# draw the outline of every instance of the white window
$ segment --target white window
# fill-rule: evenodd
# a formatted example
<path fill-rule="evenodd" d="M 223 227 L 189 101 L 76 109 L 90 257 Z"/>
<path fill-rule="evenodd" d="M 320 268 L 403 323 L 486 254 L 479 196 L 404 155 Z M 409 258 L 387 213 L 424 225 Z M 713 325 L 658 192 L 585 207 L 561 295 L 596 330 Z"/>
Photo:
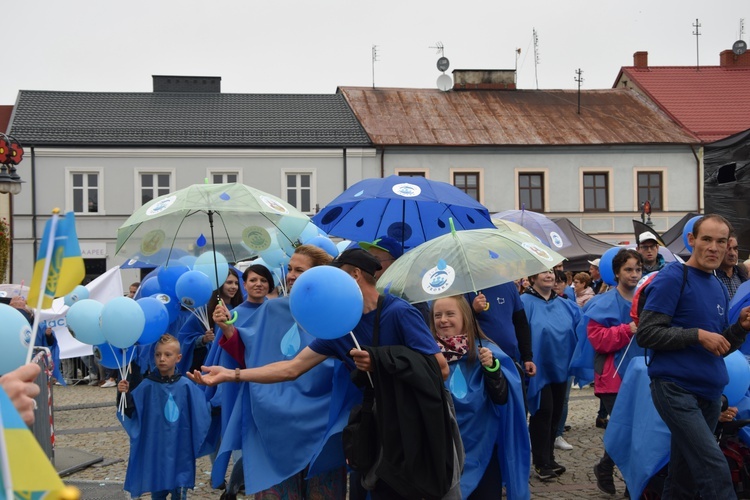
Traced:
<path fill-rule="evenodd" d="M 171 183 L 173 175 L 169 172 L 139 172 L 139 191 L 140 195 L 139 200 L 140 204 L 142 205 L 160 196 L 168 194 L 172 189 Z"/>
<path fill-rule="evenodd" d="M 103 207 L 101 206 L 102 194 L 102 189 L 101 185 L 102 173 L 100 169 L 94 170 L 68 170 L 67 175 L 67 188 L 66 192 L 67 204 L 67 209 L 79 214 L 103 214 Z"/>
<path fill-rule="evenodd" d="M 242 182 L 241 180 L 240 173 L 236 171 L 210 171 L 208 176 L 211 183 L 216 184 L 229 183 L 233 183 Z"/>
<path fill-rule="evenodd" d="M 421 177 L 428 178 L 428 169 L 414 168 L 402 168 L 398 169 L 395 169 L 395 175 L 407 177 Z"/>
<path fill-rule="evenodd" d="M 483 194 L 482 175 L 481 170 L 455 169 L 451 169 L 451 174 L 452 184 L 480 203 L 482 203 Z"/>
<path fill-rule="evenodd" d="M 285 180 L 285 198 L 287 202 L 302 212 L 308 214 L 312 214 L 314 209 L 313 188 L 314 177 L 313 172 L 284 172 Z"/>

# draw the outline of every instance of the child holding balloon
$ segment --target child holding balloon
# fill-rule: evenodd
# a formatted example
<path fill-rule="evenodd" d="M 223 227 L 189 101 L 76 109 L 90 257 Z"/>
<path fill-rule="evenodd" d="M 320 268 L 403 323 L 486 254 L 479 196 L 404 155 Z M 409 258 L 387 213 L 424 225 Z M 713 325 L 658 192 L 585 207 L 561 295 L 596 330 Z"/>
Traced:
<path fill-rule="evenodd" d="M 124 416 L 117 414 L 130 437 L 130 453 L 124 489 L 135 497 L 150 491 L 153 499 L 166 499 L 170 493 L 174 499 L 187 497 L 187 490 L 195 487 L 195 462 L 198 457 L 208 454 L 210 448 L 205 443 L 211 419 L 209 406 L 202 391 L 174 369 L 181 358 L 179 341 L 174 337 L 166 333 L 157 341 L 155 352 L 157 371 L 152 373 L 131 391 L 129 381 L 123 380 L 118 383 L 118 390 L 128 400 Z"/>

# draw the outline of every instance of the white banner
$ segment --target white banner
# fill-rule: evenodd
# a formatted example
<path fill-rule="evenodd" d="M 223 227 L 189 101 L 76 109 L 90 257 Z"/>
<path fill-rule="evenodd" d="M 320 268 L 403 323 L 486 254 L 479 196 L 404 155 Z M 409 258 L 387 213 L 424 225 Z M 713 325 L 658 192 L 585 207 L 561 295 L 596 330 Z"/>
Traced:
<path fill-rule="evenodd" d="M 62 297 L 54 300 L 51 308 L 42 310 L 40 314 L 40 319 L 45 321 L 54 331 L 60 347 L 60 355 L 61 359 L 73 358 L 92 354 L 92 346 L 79 342 L 70 334 L 65 320 L 69 307 L 65 305 Z M 110 300 L 123 295 L 123 287 L 119 267 L 114 267 L 109 270 L 85 286 L 89 292 L 89 298 L 105 304 Z"/>

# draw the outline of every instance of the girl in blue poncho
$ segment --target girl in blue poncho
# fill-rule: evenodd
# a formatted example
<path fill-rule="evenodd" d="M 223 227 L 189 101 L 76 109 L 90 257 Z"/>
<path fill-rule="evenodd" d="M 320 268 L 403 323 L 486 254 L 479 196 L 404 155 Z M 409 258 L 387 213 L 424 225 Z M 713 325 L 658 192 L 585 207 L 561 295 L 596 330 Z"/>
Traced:
<path fill-rule="evenodd" d="M 529 432 L 531 440 L 532 457 L 536 475 L 543 480 L 553 479 L 565 472 L 566 468 L 555 461 L 554 450 L 554 442 L 557 428 L 562 414 L 568 378 L 568 368 L 576 343 L 575 327 L 581 317 L 579 307 L 571 301 L 560 298 L 553 290 L 555 283 L 555 273 L 550 270 L 530 277 L 532 284 L 521 297 L 530 325 L 534 357 L 537 367 L 537 375 L 529 379 L 527 394 L 528 405 L 531 416 L 529 420 Z"/>
<path fill-rule="evenodd" d="M 460 431 L 466 454 L 464 469 L 460 482 L 462 497 L 470 499 L 501 498 L 503 481 L 506 485 L 507 498 L 529 499 L 528 479 L 529 469 L 529 444 L 520 377 L 511 359 L 484 335 L 474 319 L 468 302 L 461 296 L 437 299 L 433 304 L 430 319 L 430 328 L 449 365 L 451 373 L 446 383 L 453 399 Z"/>

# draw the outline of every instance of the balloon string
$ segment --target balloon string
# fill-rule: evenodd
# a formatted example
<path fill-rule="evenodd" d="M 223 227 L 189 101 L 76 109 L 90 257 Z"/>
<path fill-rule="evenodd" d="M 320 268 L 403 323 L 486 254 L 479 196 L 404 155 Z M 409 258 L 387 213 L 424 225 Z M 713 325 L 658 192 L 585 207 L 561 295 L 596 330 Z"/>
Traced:
<path fill-rule="evenodd" d="M 286 296 L 287 294 L 287 290 L 284 277 L 283 268 L 282 266 L 279 266 L 280 270 L 280 273 L 276 276 L 279 276 L 279 281 L 282 291 L 283 295 Z M 275 270 L 274 273 L 275 275 Z"/>
<path fill-rule="evenodd" d="M 626 358 L 627 353 L 635 337 L 634 335 L 630 340 L 625 350 L 619 364 L 617 366 L 615 372 L 612 376 L 614 378 L 618 373 L 619 375 L 620 368 L 622 364 Z"/>
<path fill-rule="evenodd" d="M 348 332 L 352 338 L 355 345 L 358 350 L 362 350 L 360 345 L 357 340 L 352 331 Z M 371 376 L 369 372 L 365 372 L 367 375 L 371 385 L 374 389 L 374 384 Z"/>

